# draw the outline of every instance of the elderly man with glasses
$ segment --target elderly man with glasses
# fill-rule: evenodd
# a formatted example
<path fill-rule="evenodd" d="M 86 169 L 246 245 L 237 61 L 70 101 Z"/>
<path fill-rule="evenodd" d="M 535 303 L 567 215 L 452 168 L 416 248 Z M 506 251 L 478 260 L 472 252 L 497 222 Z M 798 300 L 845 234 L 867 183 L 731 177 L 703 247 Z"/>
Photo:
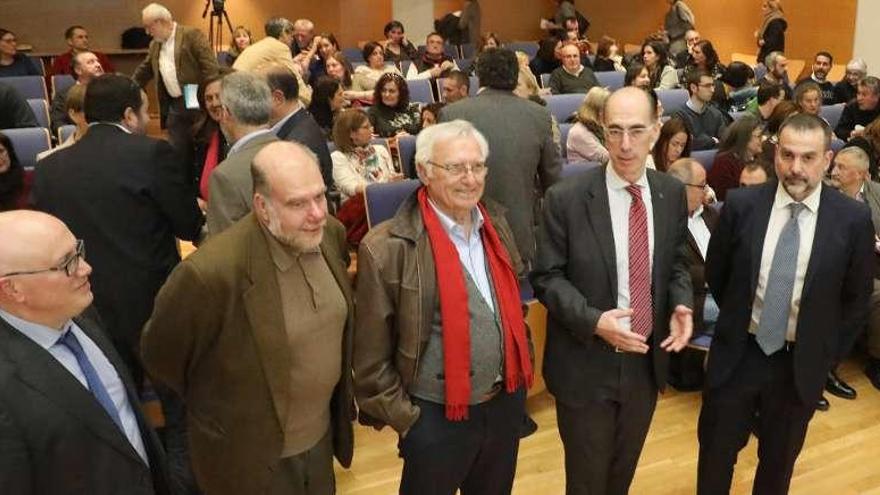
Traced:
<path fill-rule="evenodd" d="M 117 493 L 121 486 L 130 494 L 170 494 L 162 447 L 141 412 L 135 385 L 128 370 L 103 330 L 88 313 L 93 298 L 89 281 L 91 267 L 84 259 L 84 246 L 58 218 L 29 210 L 0 213 L 0 330 L 0 474 L 0 484 L 6 493 L 68 494 L 73 490 L 97 495 Z"/>
<path fill-rule="evenodd" d="M 358 256 L 357 311 L 355 338 L 355 392 L 360 408 L 361 422 L 380 428 L 389 425 L 400 434 L 400 454 L 404 460 L 400 494 L 468 494 L 509 494 L 513 483 L 527 388 L 533 380 L 530 344 L 519 295 L 518 275 L 524 268 L 501 207 L 483 198 L 489 149 L 486 140 L 470 123 L 458 120 L 429 127 L 418 134 L 416 158 L 418 174 L 422 184 L 404 203 L 392 219 L 371 230 L 361 243 Z"/>
<path fill-rule="evenodd" d="M 556 401 L 557 420 L 565 454 L 566 494 L 627 494 L 651 421 L 659 391 L 666 386 L 669 353 L 684 349 L 692 333 L 693 294 L 687 264 L 687 203 L 684 184 L 667 175 L 646 169 L 646 161 L 657 133 L 657 113 L 646 91 L 628 86 L 613 93 L 605 103 L 605 142 L 610 156 L 609 165 L 593 169 L 551 187 L 547 193 L 534 270 L 530 278 L 538 298 L 548 309 L 547 337 L 543 376 Z"/>

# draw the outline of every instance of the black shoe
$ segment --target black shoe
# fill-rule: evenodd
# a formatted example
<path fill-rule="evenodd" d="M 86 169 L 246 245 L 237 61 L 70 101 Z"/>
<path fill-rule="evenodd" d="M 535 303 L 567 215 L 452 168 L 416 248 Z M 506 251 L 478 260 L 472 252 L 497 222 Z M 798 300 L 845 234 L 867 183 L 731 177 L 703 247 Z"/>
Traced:
<path fill-rule="evenodd" d="M 857 393 L 855 389 L 854 389 L 836 375 L 835 371 L 829 371 L 826 381 L 825 390 L 833 395 L 844 399 L 851 400 L 856 399 Z"/>
<path fill-rule="evenodd" d="M 876 389 L 880 390 L 880 359 L 869 359 L 867 366 L 866 364 L 865 373 L 868 378 Z"/>
<path fill-rule="evenodd" d="M 531 435 L 537 431 L 538 427 L 537 423 L 527 414 L 523 416 L 523 421 L 520 427 L 520 438 L 525 438 Z"/>
<path fill-rule="evenodd" d="M 830 408 L 830 404 L 828 400 L 823 396 L 817 401 L 816 409 L 820 411 L 828 411 Z"/>

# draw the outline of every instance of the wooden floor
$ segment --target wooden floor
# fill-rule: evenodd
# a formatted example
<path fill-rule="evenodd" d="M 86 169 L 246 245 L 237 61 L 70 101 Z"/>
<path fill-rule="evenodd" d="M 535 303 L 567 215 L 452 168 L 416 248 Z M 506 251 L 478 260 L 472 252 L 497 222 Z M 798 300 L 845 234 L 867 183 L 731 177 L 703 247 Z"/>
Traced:
<path fill-rule="evenodd" d="M 862 361 L 854 359 L 841 366 L 840 375 L 859 391 L 856 401 L 848 401 L 829 396 L 832 406 L 829 412 L 817 412 L 812 421 L 804 449 L 796 466 L 790 494 L 823 495 L 880 494 L 880 396 L 861 371 Z M 697 454 L 696 428 L 701 399 L 699 393 L 681 393 L 670 390 L 660 398 L 631 491 L 632 495 L 689 495 L 695 493 Z M 523 440 L 520 447 L 518 468 L 513 491 L 514 495 L 552 495 L 565 493 L 562 448 L 557 429 L 553 397 L 544 393 L 529 400 L 528 407 L 539 428 L 535 434 Z M 397 492 L 402 463 L 397 456 L 397 436 L 388 427 L 380 432 L 356 425 L 356 441 L 354 462 L 350 470 L 337 469 L 338 494 L 343 495 L 391 495 Z M 756 465 L 756 442 L 754 437 L 741 453 L 734 477 L 733 494 L 750 494 Z"/>

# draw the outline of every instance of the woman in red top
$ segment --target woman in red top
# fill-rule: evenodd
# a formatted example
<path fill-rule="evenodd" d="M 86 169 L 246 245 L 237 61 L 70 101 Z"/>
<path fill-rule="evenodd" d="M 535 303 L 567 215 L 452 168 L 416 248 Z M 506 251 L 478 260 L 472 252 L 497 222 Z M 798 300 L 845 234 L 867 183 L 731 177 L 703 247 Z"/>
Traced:
<path fill-rule="evenodd" d="M 719 146 L 718 152 L 707 176 L 707 182 L 715 191 L 717 199 L 721 201 L 725 200 L 727 189 L 739 187 L 739 180 L 742 170 L 746 165 L 755 161 L 762 151 L 762 125 L 758 118 L 751 115 L 744 115 L 737 120 L 726 129 Z"/>
<path fill-rule="evenodd" d="M 24 171 L 19 162 L 10 139 L 4 134 L 0 133 L 0 211 L 4 211 L 28 208 L 27 200 L 30 187 L 31 175 Z"/>

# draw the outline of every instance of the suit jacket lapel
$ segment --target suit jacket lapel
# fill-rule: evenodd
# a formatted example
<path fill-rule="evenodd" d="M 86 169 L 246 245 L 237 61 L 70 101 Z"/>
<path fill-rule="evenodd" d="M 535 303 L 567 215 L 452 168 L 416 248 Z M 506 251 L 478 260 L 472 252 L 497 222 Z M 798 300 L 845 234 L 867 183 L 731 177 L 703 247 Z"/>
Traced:
<path fill-rule="evenodd" d="M 98 437 L 102 439 L 124 455 L 131 457 L 137 462 L 144 463 L 126 437 L 90 392 L 47 351 L 10 326 L 5 320 L 0 319 L 0 344 L 8 353 L 17 366 L 18 375 L 22 381 L 41 393 L 81 422 Z M 106 347 L 99 346 L 106 356 Z"/>
<path fill-rule="evenodd" d="M 182 90 L 184 84 L 181 82 L 182 78 L 181 71 L 181 55 L 183 39 L 183 35 L 184 27 L 177 23 L 175 34 L 174 59 L 176 74 L 177 74 L 178 82 Z"/>
<path fill-rule="evenodd" d="M 297 123 L 303 116 L 303 111 L 306 109 L 301 108 L 285 122 L 285 123 L 278 131 L 277 136 L 279 139 L 286 140 L 288 136 Z"/>
<path fill-rule="evenodd" d="M 603 167 L 602 172 L 595 177 L 588 191 L 587 198 L 587 211 L 589 220 L 593 230 L 593 234 L 600 246 L 602 257 L 605 263 L 612 300 L 617 301 L 617 279 L 616 256 L 608 195 L 605 177 L 605 167 Z"/>
<path fill-rule="evenodd" d="M 810 258 L 808 263 L 802 290 L 801 300 L 804 299 L 803 295 L 807 293 L 815 276 L 818 264 L 822 258 L 823 254 L 823 249 L 827 242 L 817 242 L 818 239 L 828 239 L 833 238 L 833 234 L 827 231 L 833 228 L 833 217 L 834 213 L 831 209 L 827 197 L 828 191 L 826 187 L 822 186 L 820 193 L 820 205 L 818 213 Z"/>
<path fill-rule="evenodd" d="M 758 203 L 755 207 L 756 211 L 752 218 L 753 220 L 750 245 L 752 250 L 751 261 L 751 281 L 750 294 L 754 295 L 757 287 L 758 276 L 760 271 L 764 240 L 766 235 L 767 228 L 777 188 L 777 183 L 773 182 L 763 186 L 761 193 L 761 197 Z"/>
<path fill-rule="evenodd" d="M 274 266 L 265 237 L 252 213 L 246 217 L 251 226 L 249 245 L 249 276 L 251 284 L 242 294 L 248 319 L 261 360 L 260 360 L 273 400 L 274 406 L 282 431 L 286 424 L 288 412 L 289 375 L 290 361 L 289 347 L 282 309 L 282 303 Z"/>
<path fill-rule="evenodd" d="M 676 218 L 676 212 L 668 211 L 669 207 L 669 202 L 666 196 L 666 192 L 661 189 L 654 176 L 652 171 L 646 170 L 647 177 L 650 189 L 653 216 L 654 232 L 654 253 L 652 259 L 652 267 L 656 267 L 663 254 L 659 251 L 666 245 L 665 239 L 671 229 L 666 227 L 662 222 Z M 652 269 L 652 288 L 656 282 L 655 277 L 659 275 L 657 270 Z"/>

